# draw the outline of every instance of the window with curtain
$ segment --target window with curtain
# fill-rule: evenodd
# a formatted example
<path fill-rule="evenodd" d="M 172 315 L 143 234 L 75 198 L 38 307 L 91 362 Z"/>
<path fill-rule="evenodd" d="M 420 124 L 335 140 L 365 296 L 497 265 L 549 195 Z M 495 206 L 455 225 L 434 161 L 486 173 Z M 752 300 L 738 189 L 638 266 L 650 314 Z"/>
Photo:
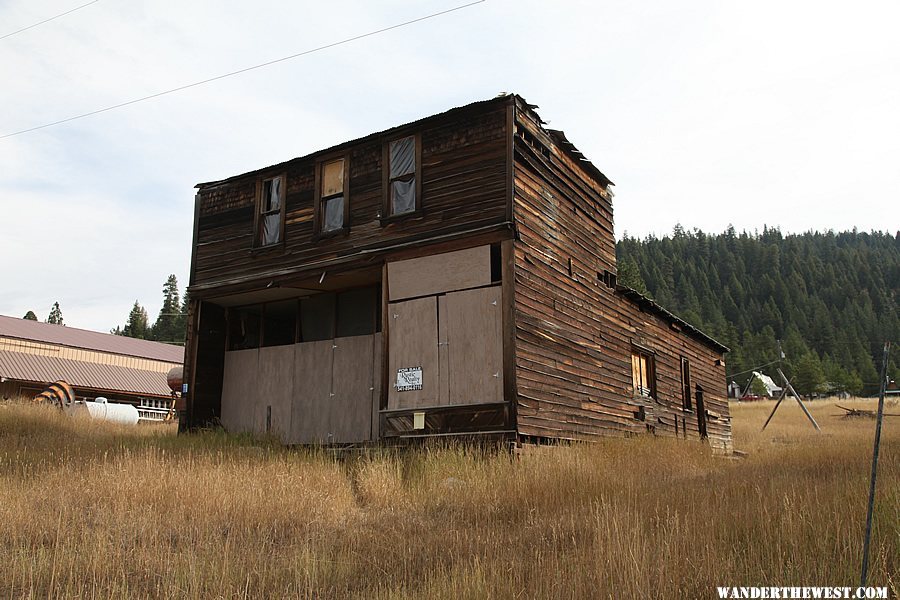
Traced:
<path fill-rule="evenodd" d="M 261 186 L 260 198 L 258 204 L 259 215 L 258 224 L 259 231 L 257 239 L 259 246 L 266 246 L 278 243 L 281 239 L 283 208 L 283 177 L 279 176 L 264 180 Z"/>
<path fill-rule="evenodd" d="M 320 222 L 320 229 L 324 233 L 340 230 L 345 226 L 346 197 L 345 190 L 345 159 L 342 158 L 321 163 L 320 186 L 320 204 L 319 208 Z"/>
<path fill-rule="evenodd" d="M 415 211 L 417 207 L 417 191 L 416 172 L 417 168 L 416 151 L 416 139 L 414 135 L 389 142 L 388 152 L 389 168 L 389 180 L 388 187 L 390 215 L 400 215 Z"/>

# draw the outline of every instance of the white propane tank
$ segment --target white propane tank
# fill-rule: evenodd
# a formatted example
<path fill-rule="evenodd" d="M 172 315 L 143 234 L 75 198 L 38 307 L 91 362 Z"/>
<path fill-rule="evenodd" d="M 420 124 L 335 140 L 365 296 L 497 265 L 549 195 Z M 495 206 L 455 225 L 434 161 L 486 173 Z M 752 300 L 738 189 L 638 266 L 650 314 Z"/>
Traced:
<path fill-rule="evenodd" d="M 91 418 L 108 421 L 121 424 L 134 425 L 138 424 L 139 416 L 138 411 L 134 406 L 127 404 L 109 403 L 107 398 L 99 397 L 92 401 L 77 402 L 73 407 L 72 414 L 82 414 L 87 413 Z"/>

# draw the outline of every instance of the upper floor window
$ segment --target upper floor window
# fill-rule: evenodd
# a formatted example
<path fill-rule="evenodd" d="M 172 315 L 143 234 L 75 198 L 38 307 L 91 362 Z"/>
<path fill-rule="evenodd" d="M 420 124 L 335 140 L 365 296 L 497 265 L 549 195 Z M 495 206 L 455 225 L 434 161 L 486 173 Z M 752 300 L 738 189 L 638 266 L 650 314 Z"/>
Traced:
<path fill-rule="evenodd" d="M 346 225 L 349 207 L 347 195 L 345 171 L 347 163 L 346 158 L 340 158 L 325 161 L 319 164 L 318 218 L 319 230 L 324 233 L 342 230 Z"/>
<path fill-rule="evenodd" d="M 257 225 L 256 246 L 268 246 L 278 243 L 282 240 L 284 203 L 284 176 L 276 176 L 262 181 L 258 189 L 257 213 Z"/>
<path fill-rule="evenodd" d="M 389 142 L 387 152 L 387 215 L 391 216 L 407 214 L 416 211 L 419 207 L 419 194 L 421 181 L 419 176 L 420 146 L 417 136 L 409 136 Z"/>

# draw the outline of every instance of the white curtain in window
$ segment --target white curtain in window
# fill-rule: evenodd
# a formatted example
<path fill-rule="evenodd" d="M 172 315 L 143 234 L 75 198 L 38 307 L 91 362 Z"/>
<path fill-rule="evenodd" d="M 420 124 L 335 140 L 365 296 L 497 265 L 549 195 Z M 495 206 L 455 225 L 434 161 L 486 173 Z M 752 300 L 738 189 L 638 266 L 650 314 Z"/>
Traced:
<path fill-rule="evenodd" d="M 416 207 L 416 190 L 415 179 L 414 177 L 407 181 L 393 181 L 391 186 L 392 202 L 392 214 L 397 215 L 414 211 Z"/>
<path fill-rule="evenodd" d="M 333 231 L 343 227 L 344 211 L 344 200 L 342 195 L 325 200 L 323 226 L 323 231 Z"/>
<path fill-rule="evenodd" d="M 277 177 L 271 180 L 270 195 L 268 206 L 269 210 L 280 210 L 281 206 L 281 194 L 280 190 L 281 184 L 281 177 Z"/>
<path fill-rule="evenodd" d="M 263 234 L 262 245 L 268 245 L 276 243 L 280 241 L 281 221 L 281 217 L 280 213 L 273 213 L 263 217 Z"/>
<path fill-rule="evenodd" d="M 400 177 L 415 172 L 415 138 L 411 136 L 390 142 L 390 178 Z"/>

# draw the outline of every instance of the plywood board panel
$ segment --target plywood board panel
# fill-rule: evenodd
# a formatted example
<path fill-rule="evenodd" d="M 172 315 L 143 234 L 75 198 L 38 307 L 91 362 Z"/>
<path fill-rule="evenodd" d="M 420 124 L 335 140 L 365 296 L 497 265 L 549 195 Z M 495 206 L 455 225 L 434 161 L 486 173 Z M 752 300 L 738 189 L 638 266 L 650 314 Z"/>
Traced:
<path fill-rule="evenodd" d="M 465 404 L 502 401 L 503 378 L 501 290 L 499 286 L 453 293 L 446 295 L 450 378 L 449 394 L 450 404 Z"/>
<path fill-rule="evenodd" d="M 389 409 L 434 406 L 438 404 L 438 357 L 437 334 L 437 301 L 435 297 L 428 297 L 389 305 L 388 315 L 389 321 L 389 337 L 388 405 Z M 422 368 L 422 389 L 398 391 L 395 384 L 398 368 Z"/>
<path fill-rule="evenodd" d="M 225 352 L 221 413 L 221 421 L 226 430 L 230 432 L 261 432 L 260 424 L 257 418 L 258 400 L 257 382 L 258 378 L 258 349 Z"/>
<path fill-rule="evenodd" d="M 329 428 L 335 443 L 350 443 L 370 440 L 371 423 L 376 414 L 372 409 L 373 383 L 374 335 L 365 335 L 334 339 L 333 395 L 329 404 Z"/>
<path fill-rule="evenodd" d="M 389 292 L 391 301 L 483 286 L 491 284 L 490 247 L 486 245 L 463 250 L 388 263 Z"/>
<path fill-rule="evenodd" d="M 258 389 L 257 400 L 261 412 L 262 430 L 266 431 L 267 421 L 270 426 L 269 433 L 287 441 L 290 435 L 294 372 L 294 345 L 279 346 L 259 349 Z M 268 414 L 269 406 L 271 411 L 270 420 Z"/>
<path fill-rule="evenodd" d="M 379 414 L 382 387 L 383 373 L 383 352 L 382 333 L 376 333 L 373 337 L 373 393 L 371 406 L 372 406 L 371 440 L 378 440 L 380 435 L 379 428 L 380 421 Z"/>
<path fill-rule="evenodd" d="M 438 299 L 438 347 L 439 369 L 439 395 L 438 402 L 441 406 L 450 404 L 449 373 L 449 368 L 448 321 L 446 296 L 440 296 Z"/>
<path fill-rule="evenodd" d="M 310 443 L 327 442 L 328 410 L 330 399 L 332 375 L 333 340 L 320 341 L 295 344 L 295 351 L 293 396 L 291 418 L 291 432 L 289 438 L 289 443 Z"/>

